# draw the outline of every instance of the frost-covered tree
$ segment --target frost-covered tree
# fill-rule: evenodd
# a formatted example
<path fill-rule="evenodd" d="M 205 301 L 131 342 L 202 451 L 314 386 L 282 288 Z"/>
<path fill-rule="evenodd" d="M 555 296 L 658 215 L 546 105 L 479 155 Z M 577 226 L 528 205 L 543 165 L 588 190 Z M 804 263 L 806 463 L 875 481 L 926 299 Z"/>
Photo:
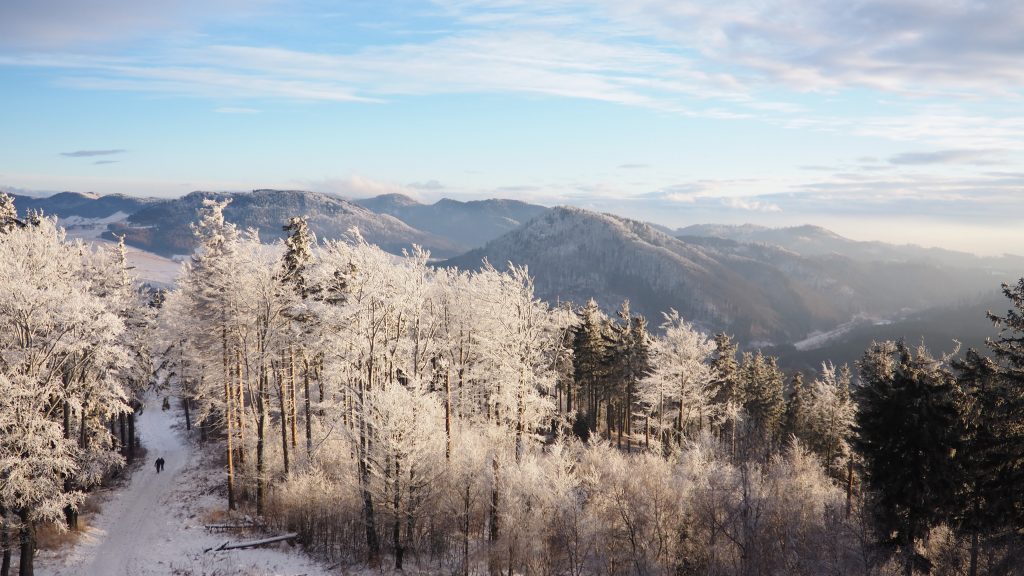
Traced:
<path fill-rule="evenodd" d="M 715 348 L 714 343 L 683 320 L 677 311 L 673 310 L 664 315 L 663 336 L 655 339 L 652 345 L 651 372 L 641 383 L 642 397 L 652 412 L 662 442 L 682 444 L 688 434 L 700 433 L 712 418 L 713 371 L 710 363 Z"/>
<path fill-rule="evenodd" d="M 109 422 L 128 410 L 129 388 L 126 383 L 146 368 L 138 368 L 139 359 L 131 354 L 124 318 L 120 317 L 117 296 L 105 292 L 104 284 L 111 280 L 91 268 L 99 256 L 84 245 L 68 243 L 52 219 L 38 219 L 33 226 L 11 228 L 0 236 L 0 338 L 0 432 L 0 511 L 7 529 L 13 524 L 21 533 L 21 574 L 32 574 L 35 528 L 42 522 L 54 521 L 62 515 L 72 521 L 84 489 L 99 481 L 106 472 L 124 462 L 113 449 Z"/>

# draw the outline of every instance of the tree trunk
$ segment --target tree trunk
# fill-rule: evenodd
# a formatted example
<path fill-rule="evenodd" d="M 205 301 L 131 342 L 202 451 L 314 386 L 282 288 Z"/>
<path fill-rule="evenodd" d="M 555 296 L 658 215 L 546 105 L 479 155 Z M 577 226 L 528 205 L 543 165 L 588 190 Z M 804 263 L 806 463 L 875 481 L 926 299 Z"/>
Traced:
<path fill-rule="evenodd" d="M 291 420 L 290 424 L 291 428 L 291 446 L 293 449 L 297 447 L 296 432 L 297 411 L 296 390 L 296 382 L 294 364 L 294 353 L 291 345 L 289 345 L 289 386 L 290 400 Z"/>
<path fill-rule="evenodd" d="M 969 567 L 968 572 L 968 576 L 977 576 L 978 555 L 980 543 L 978 522 L 980 517 L 980 503 L 977 494 L 975 494 L 974 501 L 974 519 L 971 536 L 971 545 Z"/>
<path fill-rule="evenodd" d="M 395 476 L 393 486 L 393 511 L 392 542 L 395 555 L 395 570 L 403 570 L 402 566 L 404 554 L 400 536 L 401 530 L 401 517 L 400 513 L 401 499 L 400 485 L 401 479 L 401 470 L 400 461 L 397 457 L 395 460 Z"/>
<path fill-rule="evenodd" d="M 853 460 L 852 456 L 848 460 L 847 470 L 846 505 L 845 514 L 848 519 L 850 517 L 852 510 L 853 488 L 854 484 L 853 471 Z"/>
<path fill-rule="evenodd" d="M 368 432 L 364 408 L 364 383 L 360 382 L 358 392 L 360 408 L 358 412 L 359 439 L 358 450 L 359 485 L 363 502 L 364 523 L 368 552 L 368 561 L 371 566 L 376 566 L 380 559 L 380 544 L 376 531 L 376 524 L 372 496 L 369 490 L 370 476 L 368 448 L 369 444 Z"/>
<path fill-rule="evenodd" d="M 226 445 L 227 473 L 227 493 L 229 510 L 236 509 L 234 489 L 234 468 L 232 434 L 232 411 L 233 397 L 231 380 L 229 370 L 229 359 L 227 345 L 227 330 L 225 325 L 222 329 L 222 338 L 224 390 L 225 409 Z"/>
<path fill-rule="evenodd" d="M 29 521 L 28 512 L 24 510 L 19 513 L 22 523 L 20 545 L 19 572 L 19 576 L 34 576 L 35 533 L 35 527 L 33 523 Z"/>
<path fill-rule="evenodd" d="M 239 464 L 244 464 L 245 460 L 245 421 L 244 423 L 245 409 L 243 379 L 241 356 L 240 351 L 236 351 L 236 366 L 235 364 L 237 407 L 235 414 L 236 428 L 238 432 L 238 442 L 236 448 Z"/>
<path fill-rule="evenodd" d="M 311 406 L 309 386 L 309 365 L 308 360 L 303 359 L 303 376 L 305 412 L 305 429 L 307 453 L 307 458 L 311 457 L 312 449 L 311 411 Z"/>
<path fill-rule="evenodd" d="M 189 401 L 188 397 L 182 397 L 181 401 L 184 413 L 186 426 L 186 430 L 190 431 L 192 427 L 191 420 Z"/>
<path fill-rule="evenodd" d="M 0 507 L 0 549 L 2 549 L 2 561 L 0 561 L 0 576 L 10 576 L 11 560 L 12 557 L 11 552 L 10 531 L 7 514 L 6 510 Z"/>
<path fill-rule="evenodd" d="M 499 467 L 497 454 L 492 457 L 492 468 L 493 474 L 491 498 L 489 513 L 489 540 L 493 542 L 498 540 L 500 534 L 498 509 L 499 501 L 498 483 Z"/>
<path fill-rule="evenodd" d="M 266 472 L 265 465 L 265 444 L 267 411 L 266 368 L 261 365 L 258 376 L 258 396 L 256 400 L 258 412 L 257 431 L 257 478 L 256 511 L 257 515 L 263 515 L 265 511 Z"/>
<path fill-rule="evenodd" d="M 276 388 L 279 402 L 283 465 L 283 471 L 285 476 L 289 476 L 289 458 L 287 428 L 287 406 L 285 384 L 279 369 L 275 367 L 274 372 L 276 384 Z"/>
<path fill-rule="evenodd" d="M 445 455 L 446 460 L 450 459 L 451 451 L 451 383 L 450 372 L 446 369 L 445 373 L 444 390 L 445 431 L 446 439 Z"/>
<path fill-rule="evenodd" d="M 132 406 L 132 412 L 129 413 L 126 418 L 127 424 L 127 456 L 126 456 L 128 463 L 134 462 L 135 456 L 136 441 L 135 430 L 135 415 L 134 411 L 136 405 L 133 401 Z"/>
<path fill-rule="evenodd" d="M 467 482 L 464 494 L 464 510 L 465 512 L 463 520 L 463 576 L 469 576 L 470 569 L 469 564 L 469 545 L 470 523 L 470 508 L 471 504 L 470 495 L 470 488 Z"/>

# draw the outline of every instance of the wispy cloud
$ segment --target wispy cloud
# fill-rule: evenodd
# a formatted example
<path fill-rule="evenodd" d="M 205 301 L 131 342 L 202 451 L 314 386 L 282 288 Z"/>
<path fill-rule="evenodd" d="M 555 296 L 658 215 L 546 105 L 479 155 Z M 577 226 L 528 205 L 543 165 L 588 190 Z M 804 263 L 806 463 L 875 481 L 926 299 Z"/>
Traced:
<path fill-rule="evenodd" d="M 60 155 L 67 157 L 91 157 L 111 155 L 121 154 L 127 151 L 123 149 L 94 149 L 92 150 L 81 150 L 70 152 L 61 152 Z"/>
<path fill-rule="evenodd" d="M 625 163 L 618 166 L 619 169 L 645 169 L 650 167 L 650 164 L 636 163 Z"/>
<path fill-rule="evenodd" d="M 99 160 L 92 163 L 95 165 L 103 165 L 117 163 L 120 161 L 114 160 Z"/>
<path fill-rule="evenodd" d="M 993 150 L 943 150 L 932 152 L 911 152 L 895 155 L 889 159 L 890 164 L 905 165 L 948 164 L 989 165 L 1001 164 L 1005 161 L 1001 157 L 1004 152 Z"/>

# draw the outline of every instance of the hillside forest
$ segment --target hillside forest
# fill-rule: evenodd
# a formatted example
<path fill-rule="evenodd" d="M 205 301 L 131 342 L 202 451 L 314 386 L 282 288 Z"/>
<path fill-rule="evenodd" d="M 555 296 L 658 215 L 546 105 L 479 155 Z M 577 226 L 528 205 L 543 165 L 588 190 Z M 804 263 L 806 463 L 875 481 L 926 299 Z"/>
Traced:
<path fill-rule="evenodd" d="M 704 334 L 673 309 L 652 320 L 632 312 L 629 301 L 609 316 L 594 301 L 553 306 L 537 297 L 527 268 L 486 263 L 474 271 L 432 266 L 427 253 L 415 246 L 399 258 L 366 241 L 355 228 L 343 239 L 317 241 L 303 218 L 289 219 L 283 239 L 270 247 L 224 219 L 225 201 L 207 200 L 193 229 L 198 247 L 170 291 L 138 288 L 120 246 L 104 248 L 68 240 L 54 220 L 31 214 L 20 218 L 10 198 L 0 194 L 0 530 L 1 576 L 8 576 L 16 549 L 22 576 L 31 574 L 36 530 L 50 523 L 73 529 L 85 493 L 125 466 L 136 450 L 132 419 L 148 388 L 173 398 L 198 442 L 221 455 L 225 509 L 261 516 L 268 525 L 299 533 L 306 551 L 341 566 L 381 566 L 436 574 L 609 575 L 751 575 L 1018 574 L 1024 562 L 1024 442 L 1024 281 L 1003 287 L 1008 311 L 989 315 L 995 327 L 987 348 L 934 356 L 922 343 L 876 341 L 853 366 L 825 364 L 813 374 L 783 373 L 775 358 L 754 350 L 741 350 L 729 334 Z"/>

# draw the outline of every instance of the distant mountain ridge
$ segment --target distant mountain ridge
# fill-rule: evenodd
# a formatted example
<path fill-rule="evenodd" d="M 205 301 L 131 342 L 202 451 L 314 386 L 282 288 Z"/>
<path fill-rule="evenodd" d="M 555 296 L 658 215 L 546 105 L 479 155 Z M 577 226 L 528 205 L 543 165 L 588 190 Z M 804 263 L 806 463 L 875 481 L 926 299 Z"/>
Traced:
<path fill-rule="evenodd" d="M 394 216 L 410 226 L 451 240 L 461 245 L 467 250 L 478 247 L 518 227 L 548 211 L 548 207 L 507 199 L 496 199 L 461 201 L 444 198 L 432 204 L 423 204 L 410 197 L 400 194 L 388 194 L 371 198 L 357 199 L 353 201 L 375 212 Z"/>
<path fill-rule="evenodd" d="M 933 263 L 860 261 L 835 253 L 807 256 L 770 244 L 750 244 L 722 238 L 694 236 L 678 239 L 644 223 L 576 208 L 559 207 L 481 248 L 441 263 L 469 269 L 478 268 L 484 259 L 501 268 L 509 262 L 530 267 L 539 296 L 550 301 L 569 300 L 579 303 L 593 296 L 605 309 L 612 309 L 625 298 L 656 325 L 663 312 L 672 308 L 709 331 L 726 330 L 747 343 L 790 342 L 802 339 L 810 332 L 830 329 L 857 316 L 888 316 L 909 308 L 921 309 L 954 302 L 992 288 L 991 271 L 980 269 L 965 274 L 963 269 L 949 270 Z"/>
<path fill-rule="evenodd" d="M 111 224 L 108 236 L 124 234 L 127 242 L 162 255 L 187 254 L 192 253 L 195 243 L 189 224 L 196 221 L 204 199 L 232 200 L 225 210 L 225 218 L 242 229 L 253 228 L 267 241 L 283 237 L 282 227 L 291 216 L 306 216 L 311 230 L 320 238 L 339 238 L 355 226 L 366 240 L 390 252 L 398 253 L 416 243 L 441 256 L 449 256 L 461 252 L 461 247 L 445 238 L 415 229 L 390 215 L 378 214 L 347 200 L 327 194 L 294 190 L 262 190 L 245 193 L 193 192 L 183 197 L 152 202 L 133 214 L 122 224 Z"/>
<path fill-rule="evenodd" d="M 777 228 L 770 228 L 751 224 L 737 225 L 700 224 L 678 229 L 675 234 L 680 237 L 710 237 L 727 239 L 749 244 L 768 244 L 783 248 L 804 256 L 811 256 L 836 254 L 862 261 L 925 261 L 940 265 L 975 268 L 980 266 L 1024 270 L 1024 257 L 1012 255 L 993 257 L 982 257 L 966 252 L 937 248 L 927 248 L 911 244 L 898 245 L 875 241 L 857 241 L 842 236 L 820 226 L 811 225 Z"/>
<path fill-rule="evenodd" d="M 1024 268 L 1021 257 L 982 258 L 962 252 L 850 240 L 818 226 L 768 229 L 760 226 L 698 225 L 678 230 L 571 207 L 548 208 L 513 200 L 496 199 L 465 202 L 446 199 L 427 205 L 399 193 L 354 200 L 327 194 L 297 190 L 257 190 L 248 193 L 196 192 L 174 199 L 137 198 L 120 195 L 100 196 L 67 192 L 43 198 L 15 196 L 18 211 L 32 209 L 59 216 L 69 232 L 84 238 L 125 236 L 128 244 L 165 256 L 191 253 L 195 242 L 189 225 L 197 219 L 204 198 L 231 199 L 225 216 L 241 228 L 256 228 L 266 242 L 283 236 L 281 227 L 290 216 L 305 215 L 319 239 L 338 238 L 355 226 L 365 239 L 395 254 L 417 243 L 448 264 L 467 269 L 478 268 L 485 258 L 500 268 L 509 262 L 529 266 L 539 296 L 551 302 L 572 301 L 580 304 L 593 296 L 609 312 L 627 299 L 656 326 L 663 312 L 673 308 L 707 331 L 725 330 L 749 345 L 798 342 L 812 333 L 829 331 L 854 319 L 890 319 L 904 317 L 909 311 L 954 305 L 988 292 L 1001 281 L 1014 281 Z"/>
<path fill-rule="evenodd" d="M 74 192 L 61 192 L 48 197 L 38 197 L 13 194 L 15 205 L 20 213 L 30 210 L 35 211 L 40 211 L 48 215 L 54 215 L 64 218 L 76 216 L 84 218 L 106 218 L 120 212 L 130 215 L 158 200 L 154 198 L 142 198 L 116 194 L 100 196 L 93 194 Z"/>

